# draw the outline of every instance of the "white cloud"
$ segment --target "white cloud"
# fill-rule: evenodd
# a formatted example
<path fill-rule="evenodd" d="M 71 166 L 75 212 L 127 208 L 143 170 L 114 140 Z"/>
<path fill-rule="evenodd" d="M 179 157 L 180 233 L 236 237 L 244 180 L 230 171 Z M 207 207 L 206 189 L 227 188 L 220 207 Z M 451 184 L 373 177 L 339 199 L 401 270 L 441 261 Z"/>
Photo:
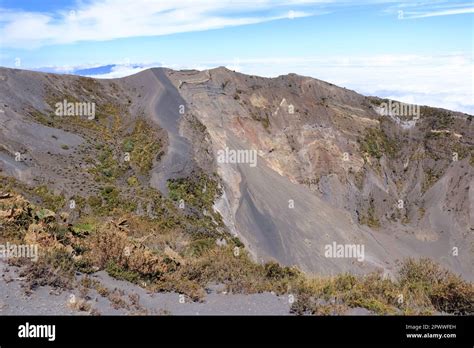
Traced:
<path fill-rule="evenodd" d="M 51 44 L 63 44 L 81 41 L 99 41 L 142 36 L 154 36 L 185 32 L 198 31 L 258 23 L 287 18 L 289 19 L 313 15 L 311 13 L 295 9 L 303 5 L 328 2 L 323 0 L 278 0 L 274 1 L 266 0 L 185 0 L 163 1 L 135 0 L 131 1 L 123 0 L 97 0 L 92 2 L 78 4 L 77 8 L 53 13 L 26 12 L 0 9 L 0 34 L 4 47 L 18 47 L 22 48 L 35 47 Z"/>
<path fill-rule="evenodd" d="M 86 75 L 94 78 L 104 78 L 102 79 L 118 78 L 135 74 L 152 67 L 156 67 L 160 65 L 158 64 L 154 65 L 117 65 L 113 67 L 111 72 L 103 74 L 90 75 Z"/>
<path fill-rule="evenodd" d="M 412 19 L 423 18 L 441 16 L 454 15 L 461 14 L 474 13 L 474 7 L 470 7 L 468 8 L 461 8 L 446 10 L 437 11 L 429 12 L 425 13 L 413 12 L 404 13 L 403 18 L 406 19 Z"/>
<path fill-rule="evenodd" d="M 394 0 L 392 5 L 385 9 L 385 13 L 396 15 L 400 19 L 416 19 L 441 16 L 448 16 L 465 14 L 474 13 L 474 7 L 472 1 L 460 1 L 452 0 L 448 1 L 444 0 L 434 0 L 430 1 L 422 0 L 421 1 L 417 0 L 406 1 L 400 0 Z"/>
<path fill-rule="evenodd" d="M 406 0 L 232 0 L 93 0 L 85 2 L 78 1 L 76 6 L 51 13 L 45 12 L 30 12 L 0 8 L 0 35 L 3 47 L 18 48 L 33 48 L 53 44 L 65 44 L 83 41 L 101 41 L 133 37 L 166 35 L 186 32 L 199 31 L 266 22 L 285 18 L 289 19 L 327 13 L 345 6 L 370 5 L 387 4 L 386 12 L 393 13 L 403 10 L 403 18 L 419 18 L 470 13 L 474 11 L 472 4 L 443 0 L 430 2 Z"/>

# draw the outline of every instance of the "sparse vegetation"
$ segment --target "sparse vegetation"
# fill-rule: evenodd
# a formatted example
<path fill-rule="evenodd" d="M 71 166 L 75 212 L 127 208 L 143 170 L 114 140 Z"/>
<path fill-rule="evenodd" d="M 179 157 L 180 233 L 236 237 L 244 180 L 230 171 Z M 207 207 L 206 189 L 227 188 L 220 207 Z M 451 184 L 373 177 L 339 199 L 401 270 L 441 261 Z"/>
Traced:
<path fill-rule="evenodd" d="M 137 167 L 140 174 L 144 174 L 148 173 L 152 166 L 154 160 L 157 156 L 161 147 L 159 141 L 157 141 L 152 126 L 143 120 L 140 119 L 136 122 L 134 130 L 129 136 L 124 139 L 122 149 L 126 152 L 130 153 L 130 162 Z"/>
<path fill-rule="evenodd" d="M 28 259 L 20 259 L 11 262 L 14 264 L 21 267 L 21 270 L 18 275 L 25 278 L 25 282 L 23 284 L 25 291 L 28 295 L 39 287 L 46 286 L 50 286 L 53 288 L 63 290 L 71 288 L 72 280 L 74 272 L 74 263 L 70 254 L 63 250 L 59 249 L 55 249 L 51 250 L 46 250 L 44 255 L 40 256 L 38 261 L 34 262 Z"/>
<path fill-rule="evenodd" d="M 65 198 L 61 195 L 55 195 L 54 193 L 50 192 L 48 188 L 44 185 L 36 187 L 31 192 L 36 195 L 40 198 L 42 206 L 48 209 L 55 211 L 59 210 L 63 208 L 65 204 Z"/>
<path fill-rule="evenodd" d="M 209 176 L 202 173 L 195 175 L 191 175 L 189 178 L 170 180 L 168 184 L 170 199 L 177 201 L 184 200 L 185 203 L 194 207 L 201 211 L 204 209 L 209 212 L 213 212 L 213 205 L 216 198 L 222 194 L 217 181 Z"/>
<path fill-rule="evenodd" d="M 424 193 L 430 188 L 434 185 L 433 184 L 437 182 L 439 178 L 439 176 L 433 169 L 429 168 L 425 171 L 425 176 L 423 182 L 421 191 Z"/>
<path fill-rule="evenodd" d="M 251 112 L 250 114 L 253 120 L 260 122 L 261 122 L 262 126 L 268 131 L 269 131 L 270 123 L 270 119 L 268 115 L 269 114 L 264 113 L 262 117 L 262 115 L 257 113 L 258 112 Z"/>
<path fill-rule="evenodd" d="M 192 115 L 187 118 L 190 123 L 192 128 L 199 134 L 205 134 L 207 133 L 207 129 L 205 125 L 195 116 L 191 114 Z"/>
<path fill-rule="evenodd" d="M 430 107 L 426 106 L 420 106 L 420 116 L 425 119 L 429 120 L 429 125 L 430 129 L 446 129 L 452 126 L 454 119 L 450 111 Z"/>
<path fill-rule="evenodd" d="M 393 156 L 397 153 L 397 148 L 395 143 L 387 137 L 383 130 L 375 128 L 368 128 L 363 138 L 358 140 L 360 147 L 361 153 L 366 153 L 370 156 L 379 159 L 384 155 L 389 156 Z"/>
<path fill-rule="evenodd" d="M 117 157 L 111 147 L 107 146 L 102 146 L 100 150 L 95 166 L 88 171 L 94 175 L 95 180 L 98 182 L 104 182 L 113 183 L 118 178 L 124 174 L 125 170 L 124 165 L 120 163 Z"/>
<path fill-rule="evenodd" d="M 379 228 L 380 226 L 380 222 L 375 211 L 375 203 L 373 198 L 372 197 L 369 199 L 369 203 L 366 214 L 361 215 L 359 219 L 360 223 L 368 226 L 374 228 Z"/>
<path fill-rule="evenodd" d="M 101 222 L 97 225 L 86 223 L 78 224 L 65 232 L 64 238 L 51 244 L 43 242 L 40 246 L 45 253 L 38 263 L 26 262 L 18 265 L 22 267 L 24 276 L 28 278 L 27 290 L 32 291 L 39 286 L 48 285 L 59 288 L 69 288 L 75 270 L 84 270 L 86 265 L 91 270 L 105 269 L 113 277 L 130 281 L 140 285 L 146 283 L 149 290 L 160 291 L 174 291 L 187 295 L 189 299 L 196 301 L 202 299 L 207 285 L 211 283 L 225 284 L 227 291 L 235 293 L 256 293 L 272 291 L 278 294 L 292 294 L 295 299 L 291 309 L 294 314 L 316 314 L 325 315 L 343 313 L 349 308 L 362 307 L 378 314 L 427 314 L 439 312 L 465 315 L 473 313 L 474 288 L 472 284 L 444 269 L 429 259 L 409 259 L 402 263 L 396 278 L 390 279 L 377 272 L 362 276 L 343 274 L 331 277 L 309 277 L 294 267 L 283 267 L 275 262 L 260 264 L 254 263 L 239 241 L 226 236 L 226 245 L 217 246 L 216 237 L 210 236 L 185 243 L 179 252 L 169 252 L 166 248 L 152 249 L 132 237 L 137 227 L 133 222 L 117 221 Z M 137 299 L 123 300 L 122 295 L 91 283 L 89 287 L 95 287 L 119 308 L 137 303 Z M 58 229 L 58 221 L 53 219 L 41 227 L 41 233 L 47 236 Z M 39 208 L 28 204 L 21 209 L 33 216 Z M 175 229 L 174 241 L 185 236 Z M 3 202 L 3 207 L 13 204 L 14 200 Z M 236 246 L 241 248 L 240 253 L 234 254 Z M 31 226 L 22 226 L 17 227 L 29 230 Z"/>

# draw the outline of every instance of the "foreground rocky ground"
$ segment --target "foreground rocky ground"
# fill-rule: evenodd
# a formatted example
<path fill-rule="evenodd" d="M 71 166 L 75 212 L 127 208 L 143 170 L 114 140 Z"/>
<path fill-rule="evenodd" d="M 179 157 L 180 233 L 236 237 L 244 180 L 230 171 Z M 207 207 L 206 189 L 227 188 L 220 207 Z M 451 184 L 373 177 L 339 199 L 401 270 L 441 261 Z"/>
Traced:
<path fill-rule="evenodd" d="M 0 315 L 152 315 L 289 315 L 291 306 L 287 297 L 270 293 L 250 294 L 228 294 L 222 286 L 211 286 L 202 302 L 193 302 L 181 297 L 179 293 L 155 293 L 137 285 L 110 277 L 106 272 L 102 271 L 89 276 L 78 275 L 75 280 L 78 286 L 69 290 L 56 289 L 49 286 L 42 286 L 30 292 L 25 291 L 25 285 L 18 269 L 7 265 L 0 261 L 0 272 L 1 276 L 0 289 L 2 296 L 0 300 Z M 369 312 L 361 308 L 347 312 L 351 314 L 364 314 Z"/>

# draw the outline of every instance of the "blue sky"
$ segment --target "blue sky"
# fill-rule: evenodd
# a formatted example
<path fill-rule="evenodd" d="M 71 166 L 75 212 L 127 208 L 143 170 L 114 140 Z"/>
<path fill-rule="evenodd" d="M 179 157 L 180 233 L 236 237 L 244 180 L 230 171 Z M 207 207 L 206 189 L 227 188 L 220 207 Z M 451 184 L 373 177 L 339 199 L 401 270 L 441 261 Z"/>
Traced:
<path fill-rule="evenodd" d="M 204 69 L 222 65 L 246 73 L 267 76 L 275 76 L 292 72 L 319 78 L 363 93 L 395 98 L 403 101 L 439 106 L 474 113 L 473 90 L 473 4 L 468 1 L 436 1 L 356 0 L 352 1 L 310 0 L 175 0 L 171 1 L 131 0 L 34 1 L 12 0 L 0 0 L 0 66 L 111 77 L 125 76 L 151 66 Z M 101 69 L 89 69 L 108 65 Z"/>

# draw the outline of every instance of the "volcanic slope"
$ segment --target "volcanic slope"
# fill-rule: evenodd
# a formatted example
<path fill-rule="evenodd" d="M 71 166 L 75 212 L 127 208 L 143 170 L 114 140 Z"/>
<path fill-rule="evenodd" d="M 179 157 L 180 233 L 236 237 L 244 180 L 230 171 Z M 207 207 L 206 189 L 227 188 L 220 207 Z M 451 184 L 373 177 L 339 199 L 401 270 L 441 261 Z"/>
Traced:
<path fill-rule="evenodd" d="M 123 173 L 168 195 L 170 179 L 190 178 L 200 171 L 213 175 L 217 173 L 221 195 L 214 205 L 229 232 L 241 238 L 257 260 L 275 260 L 286 265 L 296 265 L 309 273 L 332 274 L 346 271 L 360 273 L 379 268 L 391 272 L 397 261 L 409 256 L 427 256 L 472 280 L 473 253 L 473 133 L 472 115 L 421 106 L 419 120 L 408 117 L 392 118 L 380 114 L 382 99 L 362 96 L 352 91 L 317 80 L 292 74 L 271 79 L 245 75 L 222 68 L 203 71 L 175 71 L 168 69 L 152 69 L 121 79 L 97 80 L 73 76 L 47 74 L 2 68 L 0 128 L 0 167 L 4 173 L 30 185 L 48 187 L 55 191 L 86 198 L 102 193 L 100 182 L 117 178 L 118 184 L 126 186 L 130 200 L 136 193 L 135 188 L 122 178 Z M 65 99 L 97 103 L 97 117 L 92 121 L 54 117 L 54 104 Z M 233 150 L 255 150 L 258 156 L 256 166 L 245 163 L 219 163 L 217 154 L 226 148 Z M 326 247 L 333 244 L 363 246 L 363 260 L 352 257 L 332 258 L 325 255 Z M 98 174 L 94 154 L 109 163 Z M 131 166 L 124 165 L 122 158 L 126 152 L 132 154 Z M 21 153 L 22 161 L 14 161 L 17 153 Z M 133 158 L 146 158 L 133 164 Z"/>
<path fill-rule="evenodd" d="M 244 239 L 256 257 L 267 260 L 273 258 L 287 265 L 295 264 L 312 273 L 359 272 L 375 266 L 390 270 L 395 262 L 408 256 L 432 258 L 471 278 L 473 261 L 472 227 L 473 185 L 473 123 L 470 115 L 422 106 L 418 120 L 413 116 L 390 117 L 380 114 L 382 99 L 362 96 L 352 91 L 315 79 L 292 74 L 268 79 L 236 73 L 222 67 L 208 71 L 168 72 L 189 107 L 188 112 L 206 127 L 207 137 L 215 159 L 224 148 L 256 150 L 259 156 L 255 168 L 248 163 L 232 164 L 215 162 L 225 187 L 225 195 L 217 205 L 229 227 Z M 334 243 L 361 245 L 365 250 L 365 260 L 361 263 L 352 258 L 329 258 L 325 256 L 325 247 Z"/>

